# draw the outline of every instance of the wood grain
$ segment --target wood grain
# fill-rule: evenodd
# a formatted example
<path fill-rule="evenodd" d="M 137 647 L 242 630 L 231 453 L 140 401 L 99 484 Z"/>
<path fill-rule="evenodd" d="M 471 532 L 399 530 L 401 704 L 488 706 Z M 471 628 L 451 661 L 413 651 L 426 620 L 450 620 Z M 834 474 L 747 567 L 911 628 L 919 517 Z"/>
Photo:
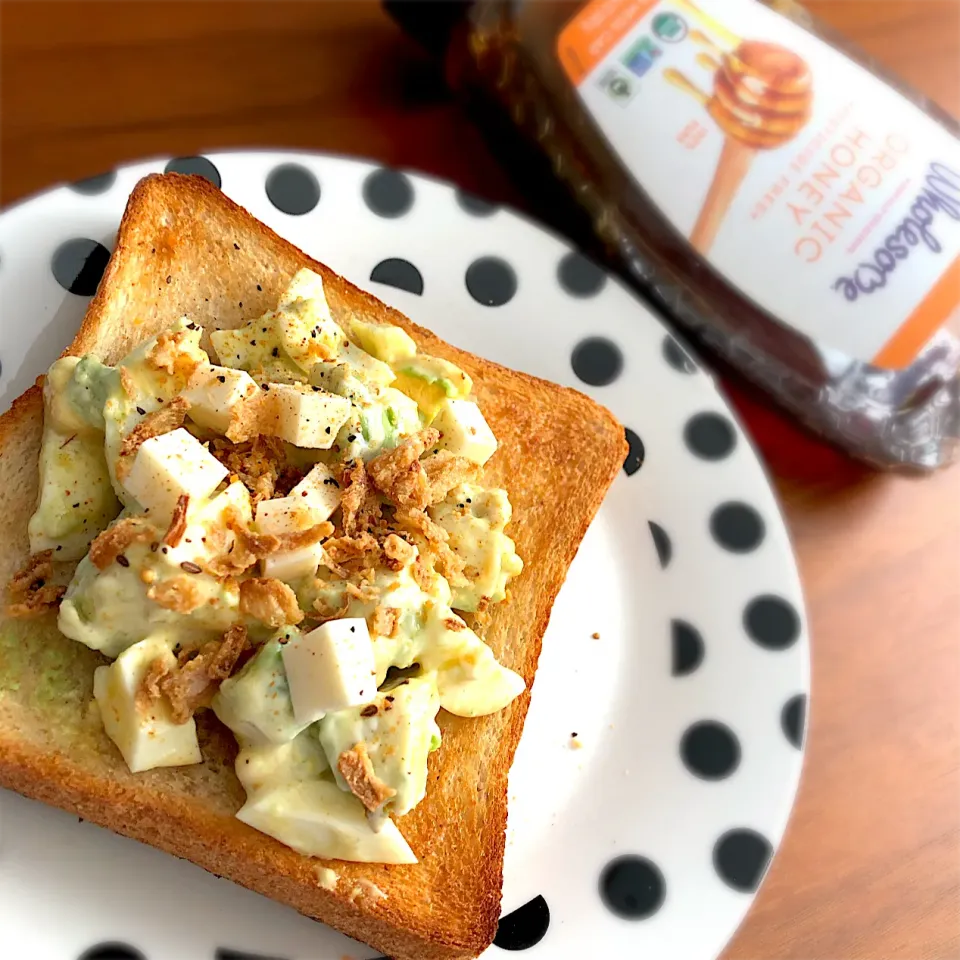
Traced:
<path fill-rule="evenodd" d="M 960 954 L 960 469 L 917 480 L 870 474 L 792 428 L 747 389 L 727 384 L 769 465 L 794 539 L 808 600 L 813 638 L 813 698 L 806 767 L 790 830 L 748 919 L 728 948 L 724 960 L 861 958 L 865 960 L 939 960 Z M 60 181 L 74 180 L 144 156 L 252 146 L 316 149 L 369 157 L 451 179 L 488 198 L 528 210 L 564 229 L 569 221 L 506 174 L 472 120 L 447 92 L 437 67 L 370 2 L 56 3 L 0 2 L 0 203 L 5 205 Z M 955 115 L 960 114 L 960 5 L 956 0 L 818 0 L 811 9 Z"/>

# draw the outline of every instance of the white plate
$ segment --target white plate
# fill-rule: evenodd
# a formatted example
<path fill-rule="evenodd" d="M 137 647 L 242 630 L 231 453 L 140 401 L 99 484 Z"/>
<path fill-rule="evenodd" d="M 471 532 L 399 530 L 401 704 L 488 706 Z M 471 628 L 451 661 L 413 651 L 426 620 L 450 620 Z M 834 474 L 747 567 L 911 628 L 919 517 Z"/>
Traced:
<path fill-rule="evenodd" d="M 457 345 L 515 368 L 581 389 L 613 410 L 628 428 L 632 451 L 570 571 L 547 632 L 527 726 L 510 781 L 510 818 L 501 929 L 489 958 L 513 949 L 543 960 L 628 957 L 713 960 L 744 916 L 784 829 L 798 781 L 808 678 L 808 650 L 801 592 L 787 534 L 761 465 L 715 386 L 641 302 L 558 239 L 516 214 L 481 203 L 433 180 L 335 157 L 250 151 L 173 161 L 170 167 L 208 173 L 227 194 L 301 248 Z M 47 960 L 225 960 L 238 954 L 309 960 L 371 957 L 374 951 L 182 861 L 0 790 L 0 953 Z M 160 159 L 36 197 L 0 215 L 0 410 L 32 382 L 70 341 L 93 291 L 130 191 L 141 176 L 168 166 Z"/>

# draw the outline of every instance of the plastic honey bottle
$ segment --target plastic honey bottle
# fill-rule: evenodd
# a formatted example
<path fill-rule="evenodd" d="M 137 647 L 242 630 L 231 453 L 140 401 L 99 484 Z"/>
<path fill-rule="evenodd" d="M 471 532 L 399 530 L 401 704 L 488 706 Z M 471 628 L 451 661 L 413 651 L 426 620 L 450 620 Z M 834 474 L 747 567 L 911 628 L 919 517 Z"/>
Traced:
<path fill-rule="evenodd" d="M 955 122 L 932 104 L 880 77 L 878 68 L 841 50 L 841 42 L 795 3 L 753 0 L 476 0 L 464 3 L 414 3 L 386 2 L 389 13 L 443 61 L 449 83 L 500 111 L 543 153 L 590 221 L 609 258 L 681 326 L 821 436 L 872 464 L 930 470 L 956 457 L 960 445 L 960 222 L 960 143 Z"/>

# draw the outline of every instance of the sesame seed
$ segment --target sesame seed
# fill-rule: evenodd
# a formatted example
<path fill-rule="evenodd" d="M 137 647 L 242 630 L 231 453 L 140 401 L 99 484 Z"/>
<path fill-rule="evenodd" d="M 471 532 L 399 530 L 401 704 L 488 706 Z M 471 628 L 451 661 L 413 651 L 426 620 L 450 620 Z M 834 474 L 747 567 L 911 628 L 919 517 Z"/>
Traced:
<path fill-rule="evenodd" d="M 145 415 L 146 411 L 142 407 L 138 406 L 136 408 L 137 413 L 141 415 Z"/>
<path fill-rule="evenodd" d="M 219 382 L 224 383 L 226 379 L 225 375 L 218 375 L 217 378 Z"/>
<path fill-rule="evenodd" d="M 180 567 L 186 572 L 193 574 L 197 574 L 201 572 L 200 566 L 190 561 L 184 561 L 180 563 Z"/>
<path fill-rule="evenodd" d="M 127 568 L 131 565 L 129 561 L 123 554 L 119 554 L 116 558 L 117 563 L 122 567 Z"/>

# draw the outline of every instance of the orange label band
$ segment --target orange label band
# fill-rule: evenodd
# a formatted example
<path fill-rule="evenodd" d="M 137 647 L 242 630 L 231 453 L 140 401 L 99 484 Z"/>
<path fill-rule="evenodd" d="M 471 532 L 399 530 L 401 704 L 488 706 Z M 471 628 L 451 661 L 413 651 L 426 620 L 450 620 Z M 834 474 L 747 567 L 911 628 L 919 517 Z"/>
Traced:
<path fill-rule="evenodd" d="M 562 66 L 569 77 L 576 86 L 602 61 L 611 50 L 650 9 L 655 6 L 658 0 L 593 0 L 562 30 L 558 40 L 558 53 Z"/>
<path fill-rule="evenodd" d="M 960 303 L 960 257 L 957 257 L 920 304 L 881 349 L 873 361 L 876 366 L 892 369 L 901 369 L 908 366 L 935 332 L 948 321 Z"/>

